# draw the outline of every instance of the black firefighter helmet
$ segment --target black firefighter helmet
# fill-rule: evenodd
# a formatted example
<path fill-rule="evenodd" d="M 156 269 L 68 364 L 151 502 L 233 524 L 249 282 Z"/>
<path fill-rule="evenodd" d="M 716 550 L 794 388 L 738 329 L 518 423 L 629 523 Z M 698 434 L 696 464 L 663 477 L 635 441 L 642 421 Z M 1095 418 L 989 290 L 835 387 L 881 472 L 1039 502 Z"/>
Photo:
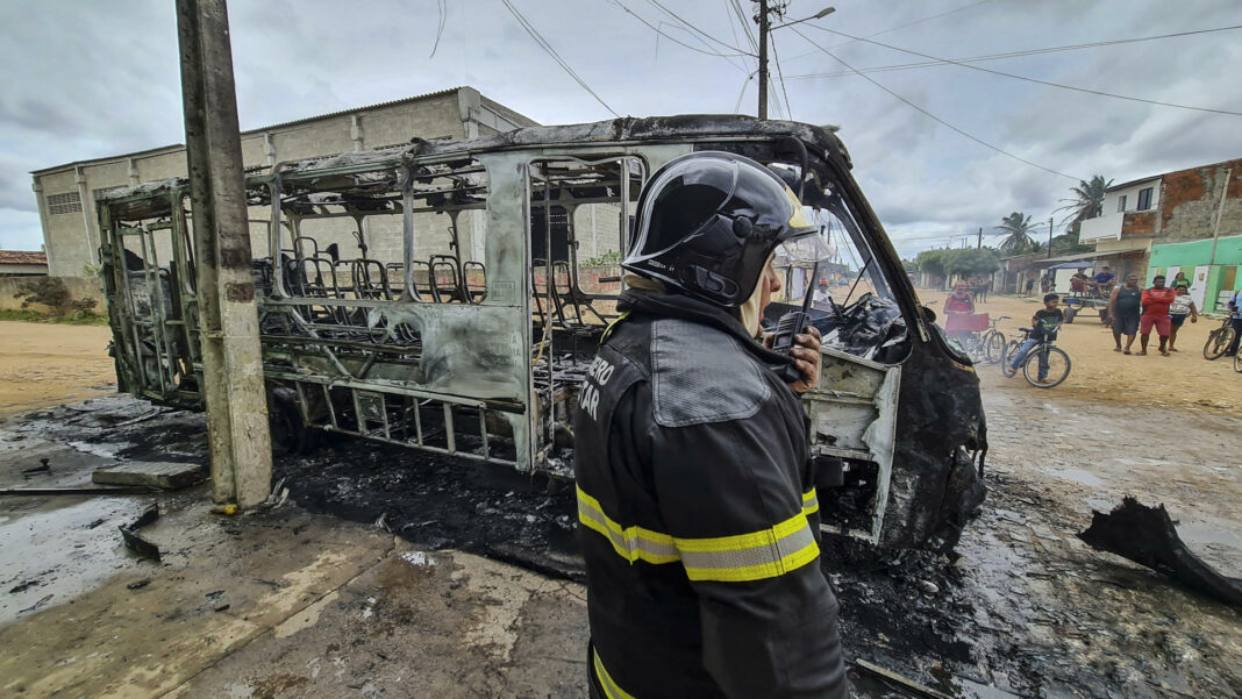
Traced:
<path fill-rule="evenodd" d="M 780 244 L 815 233 L 817 229 L 808 220 L 796 195 L 776 173 L 750 158 L 725 152 L 702 151 L 675 158 L 656 171 L 640 193 L 635 224 L 627 255 L 622 264 L 623 269 L 660 282 L 690 296 L 727 308 L 737 308 L 751 296 L 769 258 Z"/>

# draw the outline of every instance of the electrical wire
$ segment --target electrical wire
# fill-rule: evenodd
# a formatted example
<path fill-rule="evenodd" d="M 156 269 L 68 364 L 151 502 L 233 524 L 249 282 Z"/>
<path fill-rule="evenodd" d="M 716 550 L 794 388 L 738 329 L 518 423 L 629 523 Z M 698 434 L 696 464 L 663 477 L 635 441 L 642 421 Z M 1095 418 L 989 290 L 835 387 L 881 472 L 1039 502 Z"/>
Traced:
<path fill-rule="evenodd" d="M 755 77 L 755 73 L 751 72 L 743 82 L 733 111 L 734 115 L 740 113 L 740 107 L 750 81 Z"/>
<path fill-rule="evenodd" d="M 807 36 L 798 27 L 788 27 L 796 34 L 845 67 L 882 90 L 928 117 L 966 138 L 1010 158 L 1051 174 L 1059 176 L 1076 182 L 1086 178 L 1075 177 L 1044 166 L 1011 153 L 956 126 L 889 88 L 871 77 L 861 73 L 851 65 Z"/>
<path fill-rule="evenodd" d="M 707 39 L 725 48 L 738 53 L 747 54 L 743 50 L 726 42 L 722 41 L 700 29 L 695 25 L 669 9 L 662 3 L 658 0 L 648 0 L 648 2 L 655 6 L 694 32 Z"/>
<path fill-rule="evenodd" d="M 519 23 L 544 51 L 576 82 L 609 112 L 615 117 L 621 118 L 619 114 L 608 105 L 569 65 L 543 37 L 538 31 L 514 5 L 510 0 L 500 0 Z"/>
<path fill-rule="evenodd" d="M 609 0 L 615 5 L 661 36 L 687 49 L 703 54 L 716 57 L 748 56 L 752 54 L 744 52 L 736 52 L 727 54 L 716 51 L 703 49 L 686 43 L 668 34 L 632 10 L 620 0 Z"/>
<path fill-rule="evenodd" d="M 739 0 L 726 0 L 727 4 L 731 5 L 735 14 L 752 50 L 757 54 L 758 50 L 758 44 L 751 26 L 751 22 L 749 22 L 741 5 Z"/>
<path fill-rule="evenodd" d="M 785 103 L 787 118 L 793 120 L 792 109 L 789 100 L 778 51 L 774 37 L 770 36 L 769 39 L 772 48 L 774 61 L 776 68 L 782 95 Z"/>
<path fill-rule="evenodd" d="M 814 25 L 808 25 L 817 30 L 908 54 L 990 74 L 1076 92 L 1153 105 L 1203 112 L 1235 116 L 1242 116 L 1242 112 L 1174 103 L 1130 96 L 1055 82 L 983 67 L 951 59 L 942 58 L 862 37 L 858 37 L 839 31 Z"/>
<path fill-rule="evenodd" d="M 1242 25 L 1227 26 L 1141 37 L 1048 47 L 959 58 L 954 60 L 965 63 L 980 62 L 1095 48 L 1204 34 L 1223 31 L 1242 29 Z M 898 71 L 936 66 L 949 65 L 946 61 L 937 60 L 859 68 L 859 72 L 872 73 Z M 828 77 L 853 76 L 854 72 L 841 70 L 830 72 L 799 74 L 788 76 L 789 80 Z"/>
<path fill-rule="evenodd" d="M 438 26 L 433 46 L 429 58 L 433 58 L 435 55 L 446 25 L 447 13 L 447 0 L 437 0 L 437 7 L 439 14 Z"/>
<path fill-rule="evenodd" d="M 656 24 L 662 29 L 666 27 L 684 32 L 689 38 L 697 41 L 704 46 L 710 46 L 704 40 L 690 32 L 683 27 L 663 20 Z M 747 72 L 747 67 L 743 64 L 737 64 L 735 56 L 744 56 L 744 54 L 734 54 L 730 55 L 722 54 L 708 54 L 711 55 L 718 55 L 735 68 L 744 73 Z M 669 36 L 665 33 L 664 36 Z M 659 37 L 657 35 L 657 42 Z"/>
<path fill-rule="evenodd" d="M 868 38 L 878 36 L 905 28 L 972 8 L 990 1 L 991 0 L 978 0 L 975 2 L 965 5 L 940 13 L 916 19 L 906 23 L 898 25 L 867 35 Z M 790 60 L 797 60 L 818 53 L 817 51 L 812 51 L 792 57 Z M 850 40 L 827 48 L 831 49 L 841 48 L 853 42 Z"/>

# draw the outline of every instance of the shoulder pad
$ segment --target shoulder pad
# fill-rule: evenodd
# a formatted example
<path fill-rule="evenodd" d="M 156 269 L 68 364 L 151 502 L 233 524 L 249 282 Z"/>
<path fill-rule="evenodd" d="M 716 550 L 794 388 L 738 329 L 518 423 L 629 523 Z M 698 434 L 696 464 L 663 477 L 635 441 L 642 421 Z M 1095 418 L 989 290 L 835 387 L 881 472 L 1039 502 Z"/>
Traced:
<path fill-rule="evenodd" d="M 676 319 L 662 319 L 653 323 L 651 332 L 652 390 L 655 422 L 664 427 L 678 427 L 747 418 L 755 415 L 771 395 L 771 387 L 763 375 L 763 370 L 734 336 L 705 325 Z"/>

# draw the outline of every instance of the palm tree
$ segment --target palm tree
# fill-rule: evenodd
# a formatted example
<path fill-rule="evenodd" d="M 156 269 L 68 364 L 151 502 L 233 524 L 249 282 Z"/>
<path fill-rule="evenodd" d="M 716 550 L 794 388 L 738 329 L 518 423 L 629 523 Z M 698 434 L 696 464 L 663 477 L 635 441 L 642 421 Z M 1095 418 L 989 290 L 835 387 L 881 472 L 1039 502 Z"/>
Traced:
<path fill-rule="evenodd" d="M 1033 228 L 1031 217 L 1020 212 L 1013 212 L 1002 219 L 1002 224 L 994 228 L 1006 235 L 999 248 L 1006 253 L 1019 254 L 1027 250 L 1034 241 L 1031 232 Z"/>
<path fill-rule="evenodd" d="M 1067 220 L 1077 225 L 1086 219 L 1097 217 L 1101 214 L 1102 205 L 1107 189 L 1112 186 L 1113 180 L 1107 180 L 1101 175 L 1094 175 L 1089 181 L 1080 181 L 1078 185 L 1071 188 L 1072 197 L 1060 200 L 1067 203 L 1055 211 L 1068 211 Z"/>

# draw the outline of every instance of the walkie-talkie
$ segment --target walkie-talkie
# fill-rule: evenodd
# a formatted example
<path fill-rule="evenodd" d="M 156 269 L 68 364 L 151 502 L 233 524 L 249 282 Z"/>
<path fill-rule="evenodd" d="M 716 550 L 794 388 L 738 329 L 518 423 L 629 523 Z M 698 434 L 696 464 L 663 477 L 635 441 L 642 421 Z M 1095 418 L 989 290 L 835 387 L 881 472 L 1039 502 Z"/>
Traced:
<path fill-rule="evenodd" d="M 797 311 L 792 311 L 782 315 L 777 324 L 773 337 L 771 349 L 776 352 L 792 355 L 795 344 L 794 338 L 803 332 L 810 321 L 809 311 L 813 296 L 812 287 L 818 271 L 818 260 L 812 268 L 801 309 Z M 782 379 L 788 383 L 794 383 L 805 378 L 794 364 L 787 364 L 781 368 L 780 374 Z"/>

